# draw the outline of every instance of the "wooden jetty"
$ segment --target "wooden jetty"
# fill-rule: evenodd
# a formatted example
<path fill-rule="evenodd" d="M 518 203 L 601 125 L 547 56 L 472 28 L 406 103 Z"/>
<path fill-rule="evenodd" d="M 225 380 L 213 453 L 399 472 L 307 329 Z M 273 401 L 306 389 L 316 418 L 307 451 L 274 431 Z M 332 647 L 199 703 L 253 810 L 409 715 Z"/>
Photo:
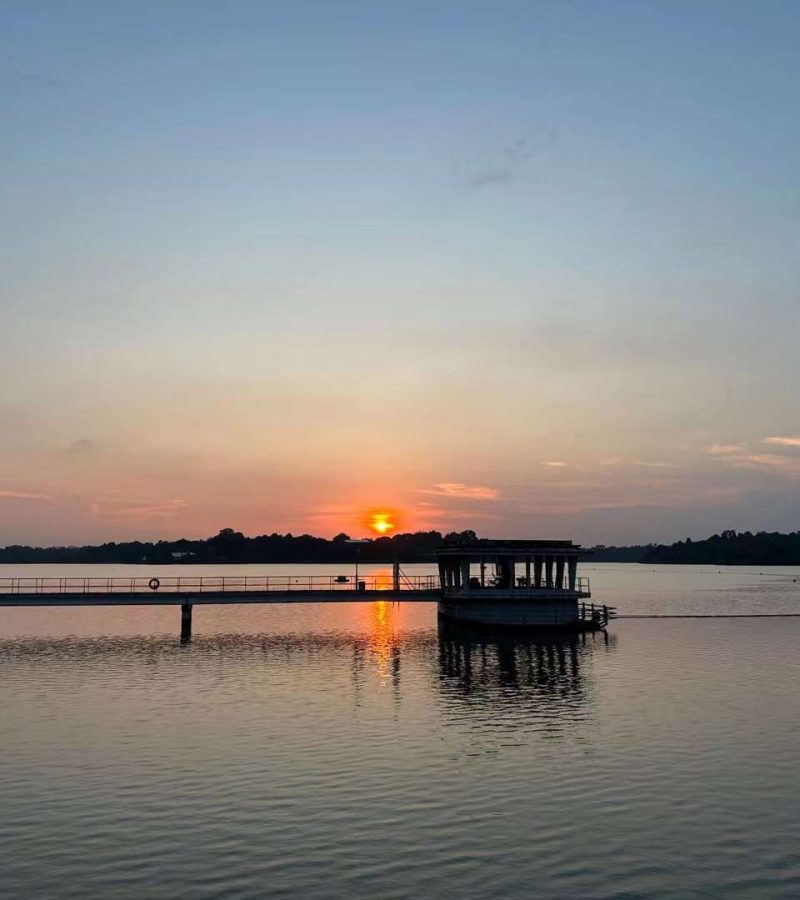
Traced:
<path fill-rule="evenodd" d="M 389 575 L 315 575 L 197 576 L 188 573 L 174 576 L 94 577 L 50 576 L 0 577 L 0 607 L 153 606 L 173 605 L 181 607 L 181 638 L 187 640 L 191 637 L 193 606 L 207 604 L 373 602 L 377 600 L 412 602 L 437 602 L 440 616 L 477 624 L 567 630 L 584 630 L 605 627 L 615 610 L 585 602 L 591 596 L 588 579 L 577 578 L 576 569 L 580 548 L 568 541 L 479 541 L 448 545 L 437 551 L 439 575 L 406 575 L 395 562 Z M 521 565 L 525 575 L 517 574 Z"/>
<path fill-rule="evenodd" d="M 181 637 L 186 640 L 191 636 L 192 606 L 208 604 L 370 602 L 377 600 L 397 600 L 435 603 L 440 597 L 438 576 L 432 575 L 407 575 L 395 564 L 392 574 L 352 577 L 347 575 L 237 576 L 72 577 L 68 576 L 22 577 L 0 577 L 0 607 L 160 606 L 173 605 L 181 607 Z"/>

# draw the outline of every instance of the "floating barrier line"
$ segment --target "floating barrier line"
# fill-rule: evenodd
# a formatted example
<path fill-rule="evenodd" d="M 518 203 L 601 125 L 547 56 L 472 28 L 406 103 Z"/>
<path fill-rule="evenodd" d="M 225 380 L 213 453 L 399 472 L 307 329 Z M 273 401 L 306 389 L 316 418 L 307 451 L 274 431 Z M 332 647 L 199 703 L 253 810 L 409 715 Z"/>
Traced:
<path fill-rule="evenodd" d="M 800 613 L 753 613 L 729 614 L 721 613 L 719 614 L 618 614 L 614 616 L 614 620 L 623 619 L 675 619 L 698 618 L 779 618 L 796 617 L 800 618 Z"/>

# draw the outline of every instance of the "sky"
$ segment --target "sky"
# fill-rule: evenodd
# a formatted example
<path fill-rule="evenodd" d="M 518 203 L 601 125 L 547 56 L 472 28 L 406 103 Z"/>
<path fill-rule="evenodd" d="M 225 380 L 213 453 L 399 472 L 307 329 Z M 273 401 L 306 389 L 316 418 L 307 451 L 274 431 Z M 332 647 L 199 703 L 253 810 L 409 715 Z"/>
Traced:
<path fill-rule="evenodd" d="M 0 384 L 0 543 L 73 544 L 111 540 L 206 537 L 227 526 L 248 533 L 364 534 L 369 511 L 388 511 L 397 530 L 472 528 L 485 537 L 563 538 L 608 544 L 697 539 L 722 530 L 800 530 L 800 113 L 800 5 L 794 2 L 535 2 L 528 0 L 258 2 L 5 0 L 0 11 Z"/>

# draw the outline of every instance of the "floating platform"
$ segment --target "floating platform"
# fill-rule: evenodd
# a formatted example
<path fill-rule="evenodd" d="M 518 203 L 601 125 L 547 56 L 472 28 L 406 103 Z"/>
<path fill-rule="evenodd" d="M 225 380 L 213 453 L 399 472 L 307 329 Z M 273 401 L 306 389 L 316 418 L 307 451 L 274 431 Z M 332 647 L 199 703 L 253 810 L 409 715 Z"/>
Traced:
<path fill-rule="evenodd" d="M 505 628 L 568 631 L 583 631 L 604 628 L 613 614 L 613 609 L 585 602 L 591 597 L 589 580 L 577 577 L 577 564 L 584 551 L 570 541 L 476 540 L 451 544 L 437 551 L 441 592 L 439 615 L 447 619 L 479 625 Z"/>
<path fill-rule="evenodd" d="M 522 600 L 510 602 L 440 600 L 438 606 L 439 616 L 448 620 L 506 629 L 533 629 L 545 631 L 571 632 L 590 631 L 604 628 L 615 612 L 612 608 L 591 604 L 532 602 Z"/>

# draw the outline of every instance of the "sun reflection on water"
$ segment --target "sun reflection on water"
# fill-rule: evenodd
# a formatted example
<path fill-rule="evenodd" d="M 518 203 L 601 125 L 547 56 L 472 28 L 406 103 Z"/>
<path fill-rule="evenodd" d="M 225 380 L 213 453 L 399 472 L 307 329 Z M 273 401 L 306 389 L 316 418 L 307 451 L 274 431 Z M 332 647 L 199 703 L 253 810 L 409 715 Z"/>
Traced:
<path fill-rule="evenodd" d="M 377 672 L 382 682 L 391 677 L 397 677 L 399 666 L 399 641 L 397 633 L 401 624 L 399 620 L 400 609 L 399 604 L 392 601 L 377 600 L 370 605 L 370 617 L 369 646 Z"/>

